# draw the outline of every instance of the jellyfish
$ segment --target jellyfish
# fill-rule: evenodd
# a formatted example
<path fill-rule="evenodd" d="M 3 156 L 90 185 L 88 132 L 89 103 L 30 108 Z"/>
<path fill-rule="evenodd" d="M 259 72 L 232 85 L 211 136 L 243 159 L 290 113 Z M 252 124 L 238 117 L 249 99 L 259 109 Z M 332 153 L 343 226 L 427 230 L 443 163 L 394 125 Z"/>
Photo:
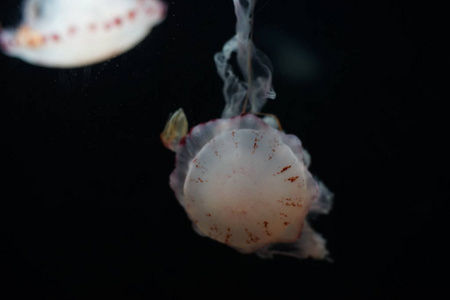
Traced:
<path fill-rule="evenodd" d="M 176 153 L 176 166 L 170 177 L 170 185 L 176 197 L 192 222 L 196 232 L 235 249 L 242 253 L 255 253 L 263 258 L 272 258 L 275 253 L 299 258 L 330 259 L 325 239 L 310 226 L 311 216 L 328 213 L 331 208 L 332 194 L 323 183 L 313 177 L 308 170 L 310 163 L 310 156 L 303 148 L 300 140 L 296 136 L 284 133 L 276 116 L 260 113 L 267 100 L 276 96 L 271 83 L 271 66 L 267 57 L 255 47 L 251 39 L 254 0 L 233 0 L 237 18 L 236 33 L 214 57 L 218 73 L 224 82 L 223 92 L 226 104 L 221 118 L 197 125 L 188 132 L 188 124 L 183 109 L 177 110 L 169 119 L 161 136 L 164 145 Z M 243 79 L 238 78 L 229 62 L 234 52 Z"/>
<path fill-rule="evenodd" d="M 0 30 L 0 45 L 4 53 L 10 56 L 19 58 L 29 63 L 41 66 L 56 68 L 69 68 L 85 66 L 110 59 L 131 49 L 143 40 L 155 25 L 159 24 L 166 16 L 166 4 L 158 0 L 25 0 L 23 7 L 23 19 L 17 28 Z"/>

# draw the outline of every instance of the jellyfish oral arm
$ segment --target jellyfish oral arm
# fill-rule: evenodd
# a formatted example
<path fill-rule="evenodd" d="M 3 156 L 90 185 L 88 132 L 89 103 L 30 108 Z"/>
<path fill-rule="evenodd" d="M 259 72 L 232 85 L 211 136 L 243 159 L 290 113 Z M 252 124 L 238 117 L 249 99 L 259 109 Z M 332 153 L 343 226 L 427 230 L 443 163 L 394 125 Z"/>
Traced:
<path fill-rule="evenodd" d="M 237 0 L 233 0 L 237 19 L 236 33 L 223 47 L 222 51 L 217 53 L 214 58 L 218 74 L 224 82 L 223 92 L 226 104 L 222 117 L 227 118 L 239 115 L 243 112 L 259 113 L 268 99 L 275 99 L 276 95 L 272 87 L 272 66 L 267 56 L 256 48 L 251 39 L 252 23 L 252 17 L 255 0 L 245 0 L 246 6 L 241 5 L 241 1 Z M 229 61 L 233 52 L 236 52 L 239 69 L 244 78 L 243 82 L 236 76 Z"/>

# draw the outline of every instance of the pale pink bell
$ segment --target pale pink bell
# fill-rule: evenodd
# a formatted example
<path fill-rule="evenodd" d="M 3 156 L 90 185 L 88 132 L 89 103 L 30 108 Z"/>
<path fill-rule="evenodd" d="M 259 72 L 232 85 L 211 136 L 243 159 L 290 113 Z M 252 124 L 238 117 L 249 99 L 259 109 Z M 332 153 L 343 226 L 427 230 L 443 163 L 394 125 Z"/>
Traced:
<path fill-rule="evenodd" d="M 170 184 L 180 203 L 185 209 L 197 232 L 234 248 L 243 253 L 256 252 L 264 257 L 276 253 L 286 254 L 298 257 L 307 257 L 322 258 L 326 257 L 325 241 L 309 227 L 306 218 L 308 213 L 323 213 L 328 211 L 330 207 L 329 201 L 320 201 L 319 193 L 323 200 L 330 195 L 324 187 L 317 184 L 307 169 L 308 156 L 304 154 L 300 140 L 295 136 L 286 134 L 270 126 L 252 113 L 227 119 L 218 119 L 196 126 L 182 140 L 166 143 L 177 153 L 175 169 L 170 177 Z M 169 130 L 176 131 L 177 125 L 169 120 Z M 171 118 L 180 121 L 181 110 Z M 280 243 L 287 243 L 287 249 L 277 249 Z M 306 234 L 302 235 L 302 228 Z"/>

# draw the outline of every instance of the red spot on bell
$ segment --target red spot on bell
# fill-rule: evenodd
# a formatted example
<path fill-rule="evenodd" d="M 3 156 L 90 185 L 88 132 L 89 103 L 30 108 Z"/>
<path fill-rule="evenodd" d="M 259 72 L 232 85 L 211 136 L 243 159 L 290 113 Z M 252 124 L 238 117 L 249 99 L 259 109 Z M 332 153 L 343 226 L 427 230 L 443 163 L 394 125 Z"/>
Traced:
<path fill-rule="evenodd" d="M 77 28 L 76 27 L 72 25 L 72 27 L 71 25 L 68 29 L 68 33 L 71 35 L 73 35 L 77 32 Z"/>
<path fill-rule="evenodd" d="M 130 10 L 128 13 L 128 18 L 131 20 L 135 19 L 136 15 L 136 11 L 134 10 Z"/>
<path fill-rule="evenodd" d="M 119 17 L 118 17 L 114 19 L 114 24 L 118 26 L 120 26 L 122 23 L 122 19 Z"/>

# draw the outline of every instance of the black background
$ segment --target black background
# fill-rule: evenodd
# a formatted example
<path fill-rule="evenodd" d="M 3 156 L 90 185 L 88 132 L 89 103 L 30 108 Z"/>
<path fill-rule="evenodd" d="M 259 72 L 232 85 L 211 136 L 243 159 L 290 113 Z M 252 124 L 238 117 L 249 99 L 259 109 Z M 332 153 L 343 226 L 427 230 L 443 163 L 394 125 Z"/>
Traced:
<path fill-rule="evenodd" d="M 312 155 L 312 170 L 336 195 L 331 215 L 318 218 L 313 226 L 327 238 L 334 263 L 278 257 L 273 260 L 263 260 L 254 255 L 245 255 L 196 234 L 168 185 L 168 177 L 174 166 L 174 154 L 161 145 L 159 136 L 170 112 L 183 106 L 191 126 L 219 117 L 223 107 L 222 84 L 216 72 L 212 57 L 234 33 L 235 19 L 231 0 L 172 1 L 166 20 L 138 47 L 112 60 L 86 68 L 59 70 L 37 67 L 0 54 L 0 107 L 3 185 L 0 202 L 0 299 L 19 299 L 31 295 L 36 299 L 130 299 L 169 298 L 224 299 L 245 297 L 252 299 L 324 299 L 330 297 L 346 299 L 409 299 L 414 296 L 431 296 L 445 285 L 448 256 L 444 248 L 447 213 L 442 204 L 448 195 L 445 173 L 444 149 L 437 144 L 447 137 L 441 91 L 446 81 L 437 72 L 444 61 L 439 54 L 444 38 L 438 33 L 444 20 L 424 2 L 416 6 L 408 1 L 315 1 L 259 0 L 255 17 L 255 43 L 271 58 L 274 65 L 274 85 L 279 97 L 263 109 L 278 116 L 286 132 L 296 134 Z M 20 9 L 16 1 L 1 1 L 0 18 L 4 25 L 14 25 L 20 18 Z M 298 53 L 299 61 L 286 64 L 282 62 L 283 51 Z M 312 65 L 293 77 L 290 72 L 303 68 L 307 62 Z"/>

